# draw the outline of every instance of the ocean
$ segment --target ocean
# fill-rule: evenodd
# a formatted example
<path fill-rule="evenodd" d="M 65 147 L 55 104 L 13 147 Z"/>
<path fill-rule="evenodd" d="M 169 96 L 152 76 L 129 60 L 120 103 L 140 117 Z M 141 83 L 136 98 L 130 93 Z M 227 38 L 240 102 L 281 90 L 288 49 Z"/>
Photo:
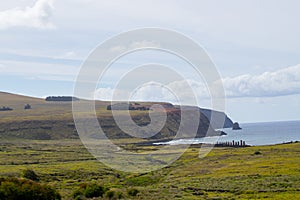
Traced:
<path fill-rule="evenodd" d="M 228 135 L 217 137 L 209 137 L 201 138 L 187 139 L 173 140 L 168 142 L 154 143 L 159 145 L 164 144 L 174 145 L 179 144 L 191 144 L 208 143 L 225 142 L 234 140 L 238 141 L 242 140 L 246 142 L 246 144 L 254 146 L 267 145 L 277 144 L 289 142 L 293 141 L 300 141 L 300 121 L 284 121 L 280 122 L 272 122 L 254 123 L 250 123 L 240 124 L 241 130 L 233 130 L 228 128 L 222 130 Z"/>

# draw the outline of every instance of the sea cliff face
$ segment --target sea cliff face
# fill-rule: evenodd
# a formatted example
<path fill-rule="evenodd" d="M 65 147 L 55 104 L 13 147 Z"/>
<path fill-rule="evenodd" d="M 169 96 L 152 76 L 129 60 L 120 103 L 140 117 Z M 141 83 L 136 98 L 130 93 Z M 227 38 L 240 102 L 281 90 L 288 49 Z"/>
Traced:
<path fill-rule="evenodd" d="M 34 139 L 40 140 L 59 139 L 72 139 L 79 138 L 76 129 L 73 119 L 68 117 L 65 119 L 58 117 L 53 117 L 45 115 L 41 117 L 37 117 L 31 116 L 27 119 L 11 118 L 3 120 L 0 124 L 0 138 L 11 138 Z M 211 127 L 208 119 L 204 115 L 200 115 L 199 126 L 198 124 L 197 133 L 190 131 L 189 127 L 193 126 L 196 115 L 191 111 L 187 116 L 183 129 L 183 133 L 179 136 L 180 138 L 201 137 L 208 135 L 219 135 L 221 132 L 216 131 Z M 167 119 L 165 124 L 159 132 L 153 136 L 149 137 L 149 139 L 171 139 L 177 134 L 181 121 L 181 111 L 176 109 L 167 111 Z M 126 138 L 130 138 L 132 137 L 120 129 L 116 123 L 112 115 L 106 112 L 104 116 L 99 115 L 98 120 L 101 127 L 107 137 L 111 139 Z M 139 126 L 147 126 L 151 121 L 148 113 L 136 111 L 132 115 L 132 120 Z M 96 132 L 91 137 L 101 139 Z M 53 111 L 57 109 L 54 104 L 52 106 Z M 59 109 L 63 109 L 60 106 Z"/>
<path fill-rule="evenodd" d="M 182 133 L 176 136 L 182 138 L 199 137 L 203 137 L 207 135 L 220 135 L 220 132 L 214 130 L 210 125 L 209 120 L 205 116 L 200 114 L 199 125 L 198 123 L 197 132 L 192 132 L 190 127 L 194 126 L 195 118 L 198 114 L 195 112 L 190 112 L 184 116 L 188 118 L 184 121 L 184 125 L 181 127 Z M 167 110 L 167 119 L 165 124 L 163 128 L 155 135 L 148 139 L 170 139 L 174 137 L 178 133 L 181 122 L 182 113 L 181 110 L 172 108 L 174 109 Z M 111 117 L 106 117 L 104 118 L 99 118 L 99 122 L 104 132 L 108 133 L 108 137 L 113 138 L 126 138 L 130 137 L 119 128 L 116 124 L 115 120 Z M 132 116 L 133 121 L 139 126 L 147 126 L 151 121 L 147 113 L 142 113 Z M 195 111 L 197 108 L 195 106 Z M 139 111 L 134 111 L 137 112 Z"/>
<path fill-rule="evenodd" d="M 224 112 L 216 111 L 213 110 L 200 108 L 201 113 L 202 113 L 209 119 L 211 119 L 212 115 L 214 116 L 214 120 L 213 120 L 210 122 L 213 128 L 217 129 L 226 128 L 232 128 L 233 126 L 233 122 Z M 221 122 L 225 122 L 223 123 L 221 125 Z"/>
<path fill-rule="evenodd" d="M 181 106 L 182 109 L 188 110 L 199 109 L 202 115 L 204 115 L 210 122 L 211 127 L 215 129 L 230 128 L 232 128 L 234 123 L 233 122 L 224 112 L 217 111 L 209 109 L 200 108 L 193 106 Z"/>

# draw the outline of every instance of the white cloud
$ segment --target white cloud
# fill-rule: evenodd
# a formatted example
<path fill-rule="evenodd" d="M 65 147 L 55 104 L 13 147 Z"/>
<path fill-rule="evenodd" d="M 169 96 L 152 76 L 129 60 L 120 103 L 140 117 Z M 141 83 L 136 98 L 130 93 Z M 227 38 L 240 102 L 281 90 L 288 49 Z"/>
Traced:
<path fill-rule="evenodd" d="M 95 99 L 106 100 L 112 100 L 113 92 L 114 90 L 112 88 L 108 87 L 109 88 L 100 88 L 96 89 L 95 93 L 90 95 L 93 97 L 93 95 Z"/>
<path fill-rule="evenodd" d="M 132 92 L 132 99 L 139 101 L 144 101 L 142 100 L 151 101 L 161 101 L 176 102 L 176 96 L 173 94 L 175 94 L 169 86 L 169 85 L 164 86 L 158 83 L 154 82 L 149 82 L 144 84 L 136 90 L 137 91 Z"/>
<path fill-rule="evenodd" d="M 102 100 L 113 101 L 111 100 L 118 101 L 124 101 L 128 99 L 128 96 L 130 96 L 130 92 L 125 90 L 120 89 L 116 89 L 109 87 L 105 88 L 99 88 L 93 93 L 95 94 L 91 94 L 91 97 L 97 99 Z M 90 97 L 86 97 L 84 98 L 88 98 Z"/>
<path fill-rule="evenodd" d="M 252 76 L 250 75 L 241 75 L 236 77 L 223 79 L 223 84 L 227 98 L 242 97 L 256 97 L 256 103 L 264 103 L 265 101 L 259 97 L 285 96 L 295 94 L 300 94 L 300 65 L 297 65 L 271 72 L 265 72 L 259 75 Z M 191 94 L 187 88 L 186 82 L 188 83 L 199 100 L 207 99 L 211 98 L 207 87 L 204 82 L 201 82 L 193 80 L 187 80 L 185 81 L 175 81 L 163 86 L 150 82 L 146 83 L 137 90 L 135 92 L 131 100 L 148 101 L 159 101 L 178 102 L 177 96 L 183 101 L 182 104 L 192 104 L 192 98 Z M 98 88 L 96 92 L 96 98 L 104 100 L 111 100 L 114 90 L 113 88 Z M 120 97 L 115 100 L 125 100 L 121 98 L 128 96 L 133 91 L 116 90 Z"/>
<path fill-rule="evenodd" d="M 264 97 L 281 96 L 295 94 L 300 94 L 300 65 L 297 65 L 271 72 L 265 72 L 259 75 L 252 76 L 250 75 L 243 75 L 231 78 L 227 78 L 223 79 L 223 84 L 228 98 L 229 97 Z"/>
<path fill-rule="evenodd" d="M 158 48 L 161 46 L 159 42 L 155 41 L 152 41 L 143 40 L 139 41 L 136 41 L 131 43 L 130 45 L 126 46 L 120 45 L 112 47 L 110 49 L 111 52 L 119 52 L 132 49 L 145 48 L 147 47 Z"/>
<path fill-rule="evenodd" d="M 121 52 L 126 50 L 127 48 L 124 46 L 119 45 L 117 46 L 111 47 L 109 50 L 109 51 L 114 52 Z"/>
<path fill-rule="evenodd" d="M 0 12 L 0 29 L 5 29 L 13 27 L 31 27 L 41 29 L 50 29 L 54 28 L 54 26 L 49 20 L 52 14 L 53 8 L 53 0 L 37 0 L 33 6 L 32 7 L 20 8 L 17 7 L 12 9 L 6 10 Z"/>
<path fill-rule="evenodd" d="M 90 0 L 65 0 L 56 2 L 59 12 L 55 15 L 61 18 L 56 22 L 65 26 L 72 27 L 72 30 L 76 29 L 110 31 L 117 33 L 124 30 L 133 29 L 140 27 L 160 27 L 173 29 L 187 33 L 200 41 L 208 37 L 210 38 L 220 46 L 220 42 L 235 44 L 249 47 L 298 52 L 300 47 L 298 37 L 300 30 L 298 24 L 299 14 L 298 9 L 300 4 L 299 1 L 293 0 L 288 3 L 284 1 L 277 1 L 267 0 L 263 2 L 259 0 L 245 1 L 228 0 L 226 1 L 181 1 L 167 0 L 163 1 L 113 0 L 108 1 Z M 66 15 L 66 10 L 70 11 Z"/>
<path fill-rule="evenodd" d="M 141 48 L 148 47 L 159 48 L 160 46 L 159 42 L 155 41 L 151 41 L 143 40 L 142 41 L 138 41 L 134 42 L 130 45 L 130 48 Z"/>
<path fill-rule="evenodd" d="M 116 89 L 108 87 L 109 88 L 98 88 L 95 92 L 95 98 L 98 99 L 111 101 L 110 100 L 126 100 L 130 97 L 129 100 L 142 101 L 153 101 L 166 102 L 170 102 L 178 104 L 195 104 L 196 99 L 195 98 L 199 97 L 204 98 L 208 98 L 209 96 L 208 90 L 206 88 L 204 83 L 191 80 L 182 80 L 180 81 L 175 81 L 165 85 L 155 82 L 148 82 L 136 88 L 136 90 L 132 91 L 127 90 L 123 89 Z M 186 87 L 189 87 L 193 90 L 190 90 Z M 196 96 L 192 97 L 193 93 Z M 113 97 L 114 92 L 115 94 L 114 99 Z"/>

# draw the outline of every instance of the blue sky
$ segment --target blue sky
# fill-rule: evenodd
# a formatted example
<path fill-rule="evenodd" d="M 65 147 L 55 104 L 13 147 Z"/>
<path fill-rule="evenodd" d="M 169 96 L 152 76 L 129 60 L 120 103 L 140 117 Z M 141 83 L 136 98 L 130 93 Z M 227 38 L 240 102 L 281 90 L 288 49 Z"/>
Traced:
<path fill-rule="evenodd" d="M 12 0 L 1 2 L 0 9 L 0 91 L 4 91 L 41 97 L 52 95 L 72 95 L 74 82 L 84 60 L 95 47 L 112 36 L 128 30 L 145 27 L 157 27 L 175 30 L 189 36 L 204 47 L 216 65 L 223 80 L 226 94 L 226 112 L 235 120 L 242 122 L 271 121 L 278 120 L 300 120 L 300 42 L 299 11 L 300 3 L 296 0 L 279 1 L 261 0 L 242 1 L 236 0 L 219 1 L 215 0 L 205 1 L 132 1 L 66 0 Z M 114 65 L 110 74 L 98 88 L 99 97 L 104 99 L 109 97 L 113 83 L 127 66 L 152 60 L 165 62 L 178 68 L 184 69 L 184 65 L 174 58 L 145 52 L 122 60 Z M 201 81 L 189 77 L 201 99 Z M 152 94 L 149 88 L 140 92 L 139 99 L 150 98 Z M 203 100 L 200 106 L 209 107 L 207 101 Z"/>

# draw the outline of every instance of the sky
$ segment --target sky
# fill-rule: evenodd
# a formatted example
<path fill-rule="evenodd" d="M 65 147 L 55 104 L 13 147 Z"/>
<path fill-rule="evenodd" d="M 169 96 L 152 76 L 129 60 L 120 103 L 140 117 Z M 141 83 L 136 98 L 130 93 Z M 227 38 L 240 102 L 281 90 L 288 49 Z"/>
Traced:
<path fill-rule="evenodd" d="M 116 1 L 90 0 L 13 0 L 0 2 L 0 91 L 43 97 L 51 95 L 72 95 L 76 78 L 84 61 L 97 46 L 108 39 L 125 31 L 147 27 L 155 27 L 177 31 L 191 38 L 203 47 L 215 64 L 222 80 L 226 96 L 226 112 L 234 121 L 245 122 L 300 120 L 300 28 L 299 23 L 300 15 L 299 10 L 300 2 L 296 0 L 277 1 L 269 0 L 235 0 L 219 1 L 215 0 L 203 1 L 193 0 L 185 1 L 173 0 L 157 1 L 133 0 L 129 1 L 123 0 Z M 152 62 L 161 63 L 172 66 L 185 76 L 199 99 L 199 107 L 211 107 L 205 88 L 205 78 L 195 77 L 191 71 L 187 72 L 188 66 L 179 59 L 161 52 L 146 51 L 126 56 L 112 65 L 103 80 L 98 85 L 95 96 L 99 99 L 107 100 L 111 98 L 114 85 L 126 71 L 130 70 L 134 66 Z M 168 92 L 156 86 L 149 79 L 149 84 L 134 93 L 133 98 L 140 100 L 161 100 L 172 101 Z M 184 92 L 183 84 L 179 81 L 167 83 L 168 87 Z M 135 44 L 142 46 L 147 44 Z"/>

